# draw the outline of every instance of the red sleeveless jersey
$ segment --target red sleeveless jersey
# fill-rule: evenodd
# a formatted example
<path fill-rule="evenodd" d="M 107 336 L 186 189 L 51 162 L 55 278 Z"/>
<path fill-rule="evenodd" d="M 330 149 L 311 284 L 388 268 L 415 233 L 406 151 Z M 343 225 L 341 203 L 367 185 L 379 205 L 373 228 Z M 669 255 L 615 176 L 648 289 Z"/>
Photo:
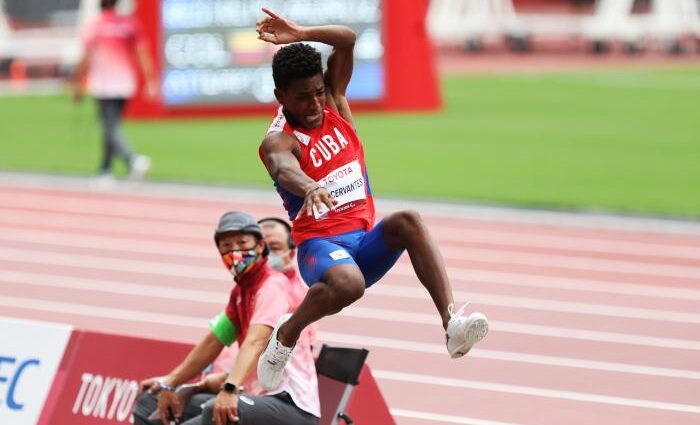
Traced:
<path fill-rule="evenodd" d="M 375 210 L 366 167 L 362 145 L 352 125 L 333 109 L 326 106 L 322 125 L 316 129 L 295 128 L 288 123 L 280 107 L 267 133 L 282 131 L 297 139 L 301 151 L 300 166 L 304 173 L 324 187 L 338 202 L 334 211 L 323 210 L 319 211 L 314 207 L 314 215 L 299 214 L 305 199 L 289 192 L 274 180 L 274 184 L 283 201 L 284 206 L 293 225 L 292 236 L 297 245 L 310 238 L 331 236 L 362 229 L 368 231 L 374 226 Z M 266 161 L 261 147 L 259 151 L 261 159 Z"/>

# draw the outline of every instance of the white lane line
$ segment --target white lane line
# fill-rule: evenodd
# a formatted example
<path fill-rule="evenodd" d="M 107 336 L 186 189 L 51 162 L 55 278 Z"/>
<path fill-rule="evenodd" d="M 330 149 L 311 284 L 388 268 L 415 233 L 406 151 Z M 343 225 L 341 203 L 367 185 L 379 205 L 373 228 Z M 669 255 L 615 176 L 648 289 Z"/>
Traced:
<path fill-rule="evenodd" d="M 622 363 L 595 361 L 563 357 L 537 355 L 495 350 L 490 350 L 476 347 L 469 352 L 469 357 L 533 364 L 612 372 L 693 380 L 700 380 L 700 371 L 655 367 Z M 319 339 L 327 342 L 350 345 L 361 347 L 374 347 L 409 351 L 446 356 L 446 350 L 443 345 L 410 341 L 333 332 L 319 332 Z"/>
<path fill-rule="evenodd" d="M 658 242 L 645 242 L 614 240 L 581 236 L 560 236 L 537 233 L 533 231 L 506 232 L 496 229 L 473 229 L 429 224 L 428 226 L 433 236 L 442 243 L 458 244 L 467 242 L 471 244 L 494 244 L 525 249 L 530 247 L 553 250 L 567 250 L 603 254 L 621 254 L 668 258 L 678 258 L 694 260 L 700 260 L 700 247 L 682 246 L 662 243 L 662 239 Z"/>
<path fill-rule="evenodd" d="M 532 254 L 519 252 L 482 249 L 458 248 L 451 248 L 443 247 L 442 252 L 444 257 L 449 260 L 480 262 L 524 266 L 547 267 L 588 271 L 598 271 L 614 273 L 624 273 L 662 277 L 671 277 L 700 279 L 700 267 L 662 264 L 654 264 L 650 262 L 641 262 L 622 260 L 612 260 L 548 254 Z"/>
<path fill-rule="evenodd" d="M 700 351 L 700 342 L 689 340 L 663 338 L 617 333 L 592 331 L 576 329 L 525 324 L 512 322 L 498 321 L 489 321 L 491 330 L 506 332 L 542 336 L 569 339 L 592 341 L 620 344 L 629 344 L 655 347 L 694 350 Z M 374 319 L 394 322 L 438 325 L 437 315 L 410 313 L 394 310 L 364 308 L 351 306 L 343 310 L 340 314 L 344 316 L 367 319 Z M 22 298 L 9 297 L 19 302 L 23 309 L 27 305 L 31 305 L 31 302 L 21 303 Z M 74 304 L 74 309 L 81 309 L 84 305 Z"/>
<path fill-rule="evenodd" d="M 562 357 L 531 355 L 492 350 L 476 349 L 469 356 L 498 360 L 617 372 L 700 380 L 700 372 L 685 370 L 662 368 L 606 362 L 589 361 Z M 110 281 L 68 278 L 56 276 L 57 282 L 50 282 L 46 275 L 35 275 L 40 279 L 37 285 L 75 289 L 86 289 L 103 292 L 177 300 L 187 300 L 222 305 L 221 300 L 226 298 L 227 294 L 209 291 L 177 289 L 173 288 L 166 291 L 138 285 Z M 400 340 L 327 332 L 320 332 L 319 337 L 328 342 L 378 347 L 444 355 L 446 350 L 442 345 Z M 51 308 L 53 312 L 92 315 L 95 311 L 82 304 L 75 304 L 71 307 L 61 308 L 64 303 L 58 302 L 50 305 L 42 304 L 42 307 Z M 141 313 L 130 310 L 125 312 L 121 309 L 111 308 L 105 314 L 105 308 L 98 308 L 103 317 L 123 320 L 127 318 L 138 321 Z M 16 278 L 26 277 L 29 273 L 17 273 L 0 270 L 0 281 L 7 281 L 9 277 L 16 277 L 11 282 L 30 284 L 35 282 Z M 171 320 L 172 315 L 150 316 L 150 322 L 175 326 L 182 326 L 182 324 Z M 19 308 L 27 308 L 28 302 L 22 302 L 23 298 L 13 297 Z M 202 327 L 207 318 L 201 318 Z M 196 324 L 194 316 L 191 323 Z"/>
<path fill-rule="evenodd" d="M 455 300 L 473 300 L 475 304 L 501 306 L 505 307 L 589 315 L 628 318 L 649 321 L 662 321 L 680 323 L 700 324 L 700 314 L 671 311 L 585 303 L 568 302 L 527 297 L 515 297 L 463 291 L 454 291 Z M 223 281 L 229 277 L 215 277 L 224 274 L 217 268 L 203 267 L 135 260 L 121 260 L 72 254 L 51 253 L 31 250 L 27 251 L 0 248 L 0 260 L 6 260 L 45 265 L 58 265 L 78 267 L 84 267 L 94 264 L 103 269 L 131 272 L 135 271 L 179 277 L 190 277 L 194 279 L 215 279 Z M 384 296 L 417 299 L 423 299 L 427 297 L 423 288 L 398 286 L 384 284 L 377 285 L 368 291 L 369 296 Z M 16 274 L 4 276 L 10 281 L 14 279 L 27 283 L 48 285 L 46 278 L 41 279 L 37 276 Z M 51 280 L 62 285 L 75 285 L 67 279 L 55 280 L 51 276 Z M 97 283 L 84 289 L 99 290 Z"/>
<path fill-rule="evenodd" d="M 41 229 L 58 227 L 72 233 L 86 233 L 104 231 L 149 237 L 161 237 L 165 236 L 201 240 L 208 239 L 212 231 L 212 226 L 208 226 L 204 223 L 198 224 L 188 224 L 164 221 L 134 219 L 106 217 L 86 217 L 76 214 L 58 214 L 47 211 L 19 211 L 0 210 L 0 223 L 12 226 L 21 226 Z"/>
<path fill-rule="evenodd" d="M 234 199 L 240 202 L 251 203 L 264 206 L 278 206 L 280 202 L 279 195 L 273 190 L 259 190 L 247 188 L 238 188 L 209 185 L 204 185 L 158 182 L 133 182 L 126 180 L 118 180 L 112 191 L 94 190 L 93 178 L 75 176 L 12 172 L 2 171 L 0 175 L 0 189 L 9 190 L 21 188 L 29 188 L 37 190 L 58 190 L 79 196 L 97 193 L 103 195 L 113 194 L 139 198 L 152 202 L 154 197 L 169 200 L 188 200 L 192 201 L 201 200 L 209 202 L 219 202 Z"/>
<path fill-rule="evenodd" d="M 5 248 L 0 247 L 0 260 L 15 261 L 33 264 L 96 268 L 103 270 L 144 273 L 164 276 L 180 277 L 196 279 L 226 279 L 225 270 L 221 267 L 214 267 L 216 262 L 212 261 L 212 267 L 206 267 L 138 260 L 113 258 L 79 254 L 66 254 L 46 251 Z"/>
<path fill-rule="evenodd" d="M 547 326 L 525 324 L 521 323 L 489 320 L 489 328 L 495 332 L 506 332 L 571 339 L 604 342 L 616 344 L 626 344 L 665 348 L 682 349 L 700 351 L 700 341 L 654 337 L 609 332 L 605 332 Z M 411 313 L 395 310 L 382 309 L 382 310 L 351 306 L 337 314 L 350 317 L 381 320 L 394 322 L 439 325 L 439 320 L 436 314 Z"/>
<path fill-rule="evenodd" d="M 18 308 L 94 317 L 186 327 L 205 328 L 207 319 L 203 317 L 184 317 L 180 315 L 173 315 L 107 307 L 95 307 L 87 305 L 0 295 L 0 305 Z M 470 356 L 499 360 L 588 369 L 687 379 L 700 380 L 700 372 L 694 371 L 607 362 L 590 361 L 560 357 L 532 355 L 493 350 L 475 349 Z M 383 338 L 327 332 L 319 332 L 319 339 L 329 342 L 359 345 L 367 345 L 386 348 L 444 355 L 446 350 L 441 345 Z"/>
<path fill-rule="evenodd" d="M 390 412 L 393 416 L 414 419 L 424 419 L 433 422 L 438 422 L 454 424 L 469 425 L 520 425 L 514 423 L 489 420 L 467 417 L 439 414 L 435 413 L 403 409 L 391 408 Z"/>
<path fill-rule="evenodd" d="M 411 209 L 417 210 L 424 214 L 440 218 L 453 219 L 470 219 L 476 221 L 481 221 L 491 224 L 498 222 L 511 223 L 518 225 L 542 225 L 550 227 L 554 226 L 579 230 L 589 229 L 596 231 L 605 230 L 652 234 L 659 234 L 680 235 L 686 237 L 690 235 L 696 236 L 700 235 L 700 225 L 697 221 L 689 220 L 681 220 L 627 215 L 627 216 L 584 211 L 576 212 L 570 212 L 530 209 L 461 204 L 431 203 L 426 201 L 381 199 L 376 201 L 378 212 L 389 212 L 407 209 L 407 201 Z"/>
<path fill-rule="evenodd" d="M 413 374 L 393 371 L 372 369 L 373 375 L 376 379 L 397 381 L 428 385 L 438 385 L 450 387 L 524 395 L 594 403 L 679 412 L 688 413 L 700 413 L 700 406 L 629 398 L 608 396 L 589 393 L 553 390 L 542 388 L 513 385 L 479 381 L 463 380 L 436 376 Z"/>
<path fill-rule="evenodd" d="M 205 329 L 207 318 L 201 317 L 174 315 L 106 307 L 96 307 L 79 304 L 4 296 L 0 296 L 0 304 L 10 307 L 102 318 Z M 590 361 L 560 357 L 533 355 L 481 349 L 477 348 L 469 355 L 473 357 L 519 362 L 626 373 L 696 380 L 700 380 L 700 372 L 695 371 L 606 362 Z M 440 345 L 409 341 L 330 332 L 319 332 L 319 339 L 327 342 L 366 346 L 370 346 L 435 354 L 445 355 L 445 348 Z"/>
<path fill-rule="evenodd" d="M 162 255 L 168 253 L 174 253 L 179 257 L 198 259 L 204 258 L 209 259 L 216 258 L 217 253 L 212 238 L 207 235 L 206 243 L 189 243 L 158 241 L 150 239 L 139 239 L 119 237 L 91 235 L 87 233 L 76 234 L 71 232 L 37 231 L 16 228 L 0 225 L 0 242 L 19 242 L 37 244 L 58 248 L 69 247 L 96 250 L 109 250 L 130 253 L 157 254 Z M 201 238 L 203 242 L 205 238 Z"/>
<path fill-rule="evenodd" d="M 74 198 L 41 194 L 15 193 L 3 200 L 2 207 L 35 209 L 44 208 L 53 212 L 89 214 L 105 215 L 112 216 L 116 215 L 124 218 L 159 219 L 189 223 L 213 223 L 213 227 L 222 213 L 213 208 L 205 208 L 188 205 L 165 205 L 146 199 L 141 202 L 136 202 L 123 199 L 97 198 Z"/>
<path fill-rule="evenodd" d="M 626 283 L 620 283 L 612 281 L 540 275 L 527 273 L 514 273 L 476 269 L 468 269 L 448 267 L 448 273 L 453 281 L 482 282 L 500 285 L 581 291 L 588 292 L 643 296 L 690 300 L 700 300 L 700 291 L 691 289 Z M 128 234 L 141 234 L 145 236 L 157 234 L 163 234 L 163 228 L 156 229 L 151 223 L 139 229 L 128 223 L 95 223 L 91 221 L 85 221 L 74 216 L 60 218 L 51 215 L 43 217 L 41 221 L 56 223 L 63 219 L 69 219 L 73 222 L 93 226 L 92 230 L 103 230 L 107 228 L 118 228 L 125 227 Z M 392 270 L 392 274 L 405 276 L 415 279 L 415 274 L 411 266 L 399 263 Z M 165 228 L 169 234 L 175 234 L 182 235 L 181 229 L 168 224 Z M 151 252 L 152 246 L 141 247 L 135 243 L 133 252 Z M 200 235 L 196 239 L 208 243 L 211 239 L 202 237 L 203 231 L 191 232 Z M 0 222 L 7 223 L 7 215 L 0 214 Z M 21 219 L 26 219 L 30 213 L 12 218 Z M 21 224 L 34 223 L 33 218 L 27 222 L 21 221 Z M 195 254 L 198 258 L 205 254 Z M 15 220 L 10 224 L 18 224 Z M 191 246 L 199 246 L 197 243 Z"/>
<path fill-rule="evenodd" d="M 184 300 L 221 305 L 221 300 L 228 297 L 227 291 L 211 291 L 169 288 L 165 291 L 158 287 L 120 282 L 59 276 L 0 270 L 0 281 L 20 284 L 76 290 L 87 290 L 115 294 L 174 300 Z M 501 360 L 617 372 L 700 380 L 700 371 L 682 370 L 607 362 L 590 361 L 571 358 L 521 354 L 502 351 L 478 349 L 474 351 L 473 356 Z M 360 345 L 371 345 L 387 348 L 428 353 L 444 354 L 444 348 L 440 345 L 401 340 L 331 333 L 324 333 L 324 338 L 336 342 Z"/>
<path fill-rule="evenodd" d="M 696 221 L 625 215 L 616 215 L 590 211 L 576 212 L 555 211 L 454 203 L 382 198 L 375 201 L 379 212 L 390 212 L 405 209 L 409 202 L 411 207 L 429 216 L 468 219 L 492 223 L 498 221 L 520 224 L 529 224 L 566 227 L 580 229 L 604 229 L 640 232 L 650 232 L 689 235 L 700 235 L 700 226 Z M 202 200 L 217 202 L 223 199 L 232 199 L 262 207 L 280 207 L 279 197 L 274 191 L 186 184 L 141 182 L 137 184 L 119 181 L 112 193 L 144 198 L 144 202 L 152 202 L 153 197 L 169 199 Z M 91 188 L 91 179 L 83 177 L 64 176 L 13 172 L 0 172 L 0 189 L 5 187 L 10 190 L 24 187 L 42 189 L 56 189 L 82 195 L 94 192 Z"/>
<path fill-rule="evenodd" d="M 58 301 L 52 301 L 0 295 L 0 305 L 10 308 L 16 308 L 33 310 L 43 312 L 50 312 L 66 314 L 134 322 L 160 324 L 201 329 L 207 329 L 207 319 L 199 317 L 188 316 L 157 313 L 139 310 L 134 310 L 70 303 Z"/>
<path fill-rule="evenodd" d="M 0 282 L 73 290 L 93 291 L 108 294 L 113 294 L 181 301 L 187 301 L 209 303 L 220 305 L 225 304 L 228 300 L 231 287 L 233 283 L 227 284 L 222 279 L 221 291 L 215 291 L 199 289 L 187 289 L 165 286 L 138 284 L 111 280 L 84 278 L 71 276 L 55 275 L 49 272 L 45 273 L 35 273 L 0 270 Z"/>
<path fill-rule="evenodd" d="M 106 249 L 132 253 L 161 254 L 168 252 L 176 252 L 179 256 L 198 259 L 211 259 L 213 248 L 208 244 L 192 244 L 165 242 L 155 242 L 147 240 L 139 240 L 99 236 L 81 235 L 59 232 L 20 230 L 0 225 L 0 241 L 40 243 L 46 245 L 59 247 L 66 246 L 93 249 Z M 679 292 L 678 297 L 685 299 L 691 298 L 700 300 L 700 291 L 685 290 L 675 291 L 671 288 L 651 287 L 640 285 L 642 288 L 631 288 L 627 285 L 620 285 L 622 290 L 631 295 L 672 296 Z M 415 276 L 412 268 L 401 265 L 397 265 L 396 271 L 409 276 Z M 479 277 L 479 271 L 457 269 L 460 271 L 449 274 L 454 275 L 472 274 L 478 281 Z M 557 287 L 567 286 L 565 289 L 581 290 L 586 286 L 580 285 L 576 286 L 572 285 L 561 284 Z M 522 276 L 521 280 L 532 280 L 526 276 Z M 589 290 L 596 291 L 596 284 Z M 515 282 L 514 278 L 509 281 Z"/>
<path fill-rule="evenodd" d="M 577 270 L 588 271 L 600 271 L 614 273 L 625 273 L 663 277 L 671 277 L 700 279 L 700 267 L 662 264 L 624 260 L 614 260 L 550 254 L 538 254 L 490 249 L 442 246 L 442 255 L 448 260 L 479 262 L 493 264 L 501 264 Z M 49 235 L 34 235 L 35 240 L 55 244 L 59 242 L 86 248 L 104 248 L 106 243 L 99 243 L 99 236 L 92 240 L 87 237 L 74 239 L 67 237 L 51 240 Z M 3 231 L 5 240 L 12 240 L 27 241 L 28 235 L 24 235 L 20 232 L 7 229 Z M 113 249 L 128 249 L 123 242 L 115 241 L 111 243 Z M 128 232 L 130 227 L 123 229 Z M 149 249 L 144 245 L 144 250 Z M 135 241 L 130 244 L 135 245 Z"/>
<path fill-rule="evenodd" d="M 570 302 L 528 297 L 518 297 L 498 295 L 492 295 L 485 293 L 458 291 L 453 291 L 455 300 L 460 301 L 472 300 L 473 304 L 481 304 L 533 310 L 559 312 L 603 316 L 630 318 L 648 320 L 668 321 L 672 322 L 700 324 L 700 314 L 672 311 L 599 304 Z M 414 287 L 394 286 L 386 284 L 374 286 L 367 291 L 367 295 L 377 295 L 426 300 L 426 292 L 424 288 Z"/>
<path fill-rule="evenodd" d="M 653 285 L 624 283 L 608 280 L 599 280 L 558 276 L 553 276 L 525 273 L 484 270 L 476 268 L 472 269 L 459 268 L 448 266 L 447 273 L 451 280 L 463 282 L 479 282 L 510 286 L 529 287 L 602 293 L 612 293 L 617 294 L 693 300 L 700 300 L 700 291 L 692 289 L 681 288 L 670 286 L 664 286 L 660 283 Z M 416 275 L 411 265 L 399 263 L 392 268 L 392 274 L 415 279 Z"/>
<path fill-rule="evenodd" d="M 56 247 L 67 246 L 90 249 L 105 249 L 133 253 L 162 254 L 166 252 L 175 252 L 180 256 L 199 259 L 207 258 L 211 259 L 213 249 L 210 243 L 210 238 L 201 238 L 202 243 L 155 242 L 151 240 L 100 236 L 86 234 L 76 235 L 70 232 L 59 232 L 22 230 L 0 225 L 0 241 L 39 243 Z M 615 286 L 613 292 L 620 292 L 631 295 L 648 295 L 666 297 L 692 298 L 700 300 L 700 291 L 668 288 L 624 284 Z M 512 274 L 495 272 L 489 273 L 477 270 L 449 268 L 450 276 L 466 278 L 473 276 L 474 280 L 486 279 L 495 280 L 490 276 L 511 276 Z M 558 284 L 554 283 L 555 288 L 595 291 L 596 287 L 588 289 L 590 282 L 600 282 L 574 279 L 575 284 L 567 284 L 568 279 L 564 279 L 563 283 Z M 523 285 L 521 281 L 531 282 L 531 275 L 519 275 L 519 279 L 510 278 L 505 281 L 515 285 L 519 283 L 523 286 L 543 286 L 545 283 Z M 394 268 L 398 272 L 405 275 L 414 276 L 415 274 L 410 266 L 399 264 Z M 559 263 L 552 263 L 547 265 L 558 267 Z M 551 280 L 554 278 L 545 276 L 541 278 Z M 606 288 L 602 288 L 601 292 L 606 292 Z"/>
<path fill-rule="evenodd" d="M 503 232 L 496 229 L 469 229 L 431 224 L 430 229 L 434 237 L 442 242 L 450 242 L 457 244 L 465 242 L 474 243 L 500 244 L 511 247 L 526 249 L 532 247 L 543 248 L 551 250 L 560 249 L 595 253 L 622 254 L 669 258 L 680 258 L 700 261 L 700 247 L 666 244 L 660 237 L 660 242 L 632 242 L 580 236 L 566 236 L 544 235 L 532 231 L 523 233 Z M 73 211 L 66 213 L 61 213 L 53 209 L 45 211 L 22 211 L 14 210 L 8 205 L 0 205 L 0 215 L 5 215 L 7 220 L 18 214 L 22 215 L 21 223 L 28 223 L 24 214 L 43 215 L 52 214 L 60 224 L 66 221 L 66 216 L 73 218 Z M 97 216 L 85 218 L 82 222 L 93 220 L 113 220 L 118 223 L 127 219 L 131 226 L 146 226 L 151 228 L 154 220 L 136 214 L 117 217 L 111 216 Z M 191 216 L 185 216 L 191 220 L 173 222 L 169 214 L 165 214 L 165 218 L 158 220 L 164 224 L 192 226 L 206 224 L 202 219 L 192 221 Z M 442 248 L 446 250 L 459 248 L 459 246 L 445 244 Z M 85 223 L 85 231 L 100 229 Z M 41 225 L 46 225 L 46 220 L 37 217 Z"/>

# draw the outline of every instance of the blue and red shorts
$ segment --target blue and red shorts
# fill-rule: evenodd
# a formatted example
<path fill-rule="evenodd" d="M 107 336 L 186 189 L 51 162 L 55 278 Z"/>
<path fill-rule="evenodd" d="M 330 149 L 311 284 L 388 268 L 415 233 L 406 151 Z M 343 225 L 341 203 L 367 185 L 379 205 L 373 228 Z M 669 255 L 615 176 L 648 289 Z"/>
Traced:
<path fill-rule="evenodd" d="M 307 239 L 298 248 L 298 264 L 301 275 L 308 286 L 324 280 L 324 276 L 327 270 L 334 266 L 342 264 L 352 264 L 357 266 L 361 271 L 365 279 L 365 286 L 369 287 L 383 277 L 393 266 L 405 250 L 390 251 L 386 244 L 381 222 L 369 232 L 359 230 L 327 237 Z"/>

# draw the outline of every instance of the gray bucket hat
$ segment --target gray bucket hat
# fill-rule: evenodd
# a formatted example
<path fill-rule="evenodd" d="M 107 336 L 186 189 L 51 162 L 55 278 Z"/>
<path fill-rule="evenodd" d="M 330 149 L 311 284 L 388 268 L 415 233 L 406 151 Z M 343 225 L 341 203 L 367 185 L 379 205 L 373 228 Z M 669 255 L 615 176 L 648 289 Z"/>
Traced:
<path fill-rule="evenodd" d="M 220 235 L 227 232 L 234 232 L 249 233 L 255 235 L 258 239 L 263 240 L 262 230 L 255 218 L 245 212 L 235 211 L 229 211 L 222 215 L 214 234 L 214 240 L 218 247 Z M 267 256 L 269 250 L 266 243 L 263 256 Z"/>

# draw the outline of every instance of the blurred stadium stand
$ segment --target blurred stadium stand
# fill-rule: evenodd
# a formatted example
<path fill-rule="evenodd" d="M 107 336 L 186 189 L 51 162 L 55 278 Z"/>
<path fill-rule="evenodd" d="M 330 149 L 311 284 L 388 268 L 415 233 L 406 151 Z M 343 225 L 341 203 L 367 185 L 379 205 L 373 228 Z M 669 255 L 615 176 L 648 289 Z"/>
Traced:
<path fill-rule="evenodd" d="M 26 70 L 30 77 L 59 77 L 69 71 L 79 59 L 81 51 L 80 34 L 84 24 L 99 12 L 99 0 L 0 0 L 0 76 L 10 76 L 13 69 Z M 133 0 L 123 0 L 120 8 L 126 12 L 133 8 Z"/>
<path fill-rule="evenodd" d="M 59 66 L 76 61 L 79 53 L 77 39 L 80 18 L 88 3 L 77 0 L 59 0 L 52 2 L 48 2 L 33 0 L 5 0 L 0 2 L 2 9 L 0 16 L 0 55 L 10 67 L 12 62 L 19 63 L 36 67 L 42 65 L 52 67 Z"/>
<path fill-rule="evenodd" d="M 532 40 L 553 37 L 565 40 L 584 40 L 594 52 L 606 52 L 612 43 L 624 43 L 628 51 L 634 53 L 643 48 L 656 49 L 665 49 L 674 53 L 680 53 L 684 42 L 689 40 L 693 43 L 690 49 L 697 50 L 697 42 L 700 37 L 700 16 L 698 0 L 601 0 L 595 1 L 567 0 L 432 0 L 428 18 L 428 27 L 432 37 L 440 44 L 461 44 L 470 50 L 481 50 L 486 39 L 503 39 L 512 50 L 532 50 Z"/>
<path fill-rule="evenodd" d="M 428 31 L 439 48 L 460 46 L 469 51 L 488 51 L 495 44 L 502 44 L 512 51 L 540 51 L 554 40 L 559 50 L 604 53 L 616 48 L 631 53 L 645 51 L 679 53 L 700 53 L 700 0 L 431 0 L 427 21 Z M 34 78 L 61 78 L 68 74 L 80 56 L 80 32 L 85 23 L 99 12 L 99 0 L 0 0 L 0 80 Z M 132 11 L 136 0 L 122 0 L 119 7 L 122 12 Z"/>

